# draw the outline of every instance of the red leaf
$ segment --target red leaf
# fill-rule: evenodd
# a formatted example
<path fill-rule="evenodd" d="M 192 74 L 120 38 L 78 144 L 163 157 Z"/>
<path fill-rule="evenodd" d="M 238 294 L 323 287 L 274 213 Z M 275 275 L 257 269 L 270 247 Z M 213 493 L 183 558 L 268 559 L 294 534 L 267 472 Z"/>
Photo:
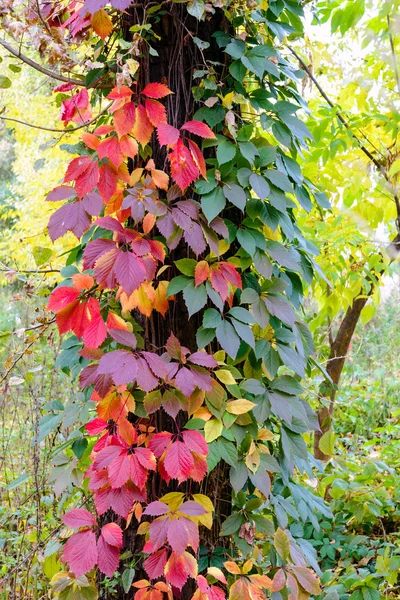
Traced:
<path fill-rule="evenodd" d="M 94 150 L 96 150 L 100 142 L 99 138 L 95 135 L 91 133 L 87 132 L 83 132 L 81 135 L 82 139 L 86 146 Z"/>
<path fill-rule="evenodd" d="M 100 571 L 109 577 L 112 577 L 115 572 L 118 568 L 119 562 L 119 549 L 113 545 L 108 544 L 101 535 L 98 540 L 97 544 L 98 558 L 98 567 Z"/>
<path fill-rule="evenodd" d="M 91 527 L 96 524 L 96 520 L 93 514 L 88 511 L 88 510 L 80 508 L 76 508 L 71 510 L 62 517 L 63 522 L 69 527 L 76 529 L 83 527 Z"/>
<path fill-rule="evenodd" d="M 167 123 L 167 119 L 166 110 L 164 106 L 159 102 L 155 100 L 149 99 L 145 99 L 145 107 L 147 114 L 148 118 L 152 124 L 156 127 L 162 123 Z"/>
<path fill-rule="evenodd" d="M 187 139 L 190 151 L 194 160 L 197 165 L 202 176 L 206 179 L 206 163 L 203 155 L 199 147 L 193 140 Z"/>
<path fill-rule="evenodd" d="M 64 182 L 68 182 L 74 180 L 82 174 L 89 166 L 92 162 L 92 158 L 88 156 L 82 156 L 73 159 L 69 164 L 66 173 L 64 177 Z"/>
<path fill-rule="evenodd" d="M 224 276 L 227 281 L 236 287 L 242 290 L 242 282 L 241 277 L 237 270 L 234 266 L 227 262 L 220 262 L 219 267 L 221 272 Z"/>
<path fill-rule="evenodd" d="M 100 172 L 98 185 L 98 189 L 104 201 L 108 202 L 115 193 L 116 191 L 118 176 L 115 170 L 108 164 L 102 164 L 99 170 Z"/>
<path fill-rule="evenodd" d="M 193 578 L 197 577 L 197 561 L 192 555 L 185 551 L 181 556 L 174 552 L 173 551 L 165 567 L 164 571 L 166 579 L 170 584 L 179 589 L 182 589 L 189 576 Z"/>
<path fill-rule="evenodd" d="M 157 135 L 160 145 L 165 145 L 174 146 L 177 142 L 179 138 L 180 134 L 178 129 L 166 123 L 160 123 L 157 128 Z"/>
<path fill-rule="evenodd" d="M 224 276 L 217 267 L 211 269 L 210 278 L 211 284 L 214 289 L 221 297 L 224 302 L 228 298 L 228 283 Z"/>
<path fill-rule="evenodd" d="M 114 113 L 114 124 L 115 130 L 120 138 L 121 137 L 129 133 L 132 129 L 135 123 L 136 115 L 136 110 L 135 106 L 133 102 L 129 102 Z"/>
<path fill-rule="evenodd" d="M 185 130 L 190 132 L 203 138 L 212 139 L 216 138 L 215 134 L 211 130 L 208 125 L 199 121 L 187 121 L 181 128 L 181 130 Z"/>
<path fill-rule="evenodd" d="M 181 189 L 183 191 L 194 181 L 199 177 L 200 172 L 198 167 L 194 161 L 188 148 L 184 146 L 183 141 L 179 138 L 173 151 L 168 156 L 170 163 L 172 177 Z"/>
<path fill-rule="evenodd" d="M 62 286 L 57 288 L 52 292 L 48 302 L 47 309 L 53 312 L 58 312 L 76 300 L 80 296 L 79 291 L 73 288 L 65 286 Z"/>
<path fill-rule="evenodd" d="M 131 133 L 142 146 L 144 146 L 149 143 L 152 134 L 154 129 L 153 125 L 148 118 L 147 113 L 143 105 L 138 105 L 136 112 L 136 120 L 133 128 Z"/>
<path fill-rule="evenodd" d="M 123 161 L 124 157 L 121 151 L 120 146 L 116 137 L 112 136 L 101 141 L 97 149 L 98 155 L 101 159 L 107 158 L 118 168 Z"/>
<path fill-rule="evenodd" d="M 177 479 L 181 482 L 189 478 L 191 469 L 193 467 L 194 461 L 190 451 L 185 444 L 177 439 L 168 449 L 164 461 L 164 465 L 169 477 Z"/>
<path fill-rule="evenodd" d="M 121 528 L 115 523 L 108 523 L 102 527 L 101 531 L 101 535 L 104 539 L 104 541 L 113 546 L 121 548 L 123 544 L 123 536 Z"/>
<path fill-rule="evenodd" d="M 168 95 L 173 93 L 166 85 L 159 83 L 149 83 L 144 88 L 141 93 L 146 96 L 151 98 L 158 99 L 162 98 Z"/>
<path fill-rule="evenodd" d="M 88 348 L 98 348 L 104 341 L 106 337 L 107 333 L 106 327 L 103 319 L 100 314 L 95 318 L 94 318 L 84 331 L 83 338 L 84 345 Z M 99 300 L 91 299 L 97 302 Z"/>
<path fill-rule="evenodd" d="M 150 579 L 157 579 L 164 575 L 164 568 L 166 564 L 167 560 L 167 553 L 166 549 L 161 549 L 154 553 L 150 556 L 144 561 L 143 565 Z"/>
<path fill-rule="evenodd" d="M 185 430 L 182 434 L 183 439 L 187 447 L 190 451 L 195 452 L 201 454 L 208 455 L 208 447 L 207 443 L 201 433 L 196 431 Z"/>
<path fill-rule="evenodd" d="M 93 569 L 97 562 L 98 554 L 96 544 L 96 537 L 94 532 L 90 531 L 82 531 L 76 533 L 68 539 L 64 547 L 63 554 L 63 561 L 69 563 L 71 569 L 77 578 Z"/>
<path fill-rule="evenodd" d="M 167 447 L 170 443 L 173 435 L 169 432 L 164 431 L 154 435 L 150 441 L 149 446 L 148 446 L 152 451 L 157 458 L 161 457 Z"/>
<path fill-rule="evenodd" d="M 103 431 L 107 428 L 107 421 L 104 421 L 106 420 L 100 418 L 96 418 L 91 421 L 85 425 L 85 428 L 88 433 L 93 436 L 97 435 Z"/>
<path fill-rule="evenodd" d="M 196 482 L 201 482 L 204 478 L 206 476 L 208 467 L 206 457 L 203 455 L 197 454 L 193 452 L 192 454 L 194 461 L 194 465 L 191 471 L 191 479 Z"/>

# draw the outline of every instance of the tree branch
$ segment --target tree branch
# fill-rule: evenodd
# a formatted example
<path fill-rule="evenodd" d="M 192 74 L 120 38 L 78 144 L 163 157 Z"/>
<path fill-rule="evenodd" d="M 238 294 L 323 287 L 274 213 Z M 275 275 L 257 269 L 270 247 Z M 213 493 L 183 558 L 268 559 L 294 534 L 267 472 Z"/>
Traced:
<path fill-rule="evenodd" d="M 42 66 L 23 54 L 18 50 L 17 50 L 7 42 L 0 38 L 0 44 L 6 49 L 13 55 L 33 68 L 47 76 L 62 82 L 69 83 L 73 84 L 78 86 L 85 87 L 85 82 L 80 79 L 71 78 L 54 72 Z"/>
<path fill-rule="evenodd" d="M 0 116 L 0 119 L 7 121 L 15 122 L 29 127 L 46 131 L 60 133 L 64 133 L 62 134 L 73 132 L 84 128 L 97 121 L 98 118 L 106 112 L 107 112 L 112 104 L 111 101 L 105 108 L 89 121 L 76 127 L 65 129 L 49 128 L 29 123 L 15 118 L 7 117 Z"/>
<path fill-rule="evenodd" d="M 332 108 L 336 111 L 336 115 L 346 129 L 350 131 L 353 138 L 358 142 L 360 150 L 365 154 L 383 176 L 385 180 L 389 182 L 388 176 L 385 170 L 379 162 L 373 155 L 364 145 L 359 138 L 355 135 L 349 122 L 342 114 L 333 102 L 327 95 L 315 77 L 302 59 L 291 46 L 287 45 L 290 52 L 294 55 L 301 65 L 303 69 L 308 75 L 318 90 L 321 95 L 329 105 Z"/>

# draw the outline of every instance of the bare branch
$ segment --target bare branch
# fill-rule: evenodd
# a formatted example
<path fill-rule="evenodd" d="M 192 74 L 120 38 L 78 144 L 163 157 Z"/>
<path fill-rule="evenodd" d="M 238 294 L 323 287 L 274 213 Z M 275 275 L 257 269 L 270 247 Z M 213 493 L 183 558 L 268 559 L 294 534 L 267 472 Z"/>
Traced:
<path fill-rule="evenodd" d="M 7 121 L 15 122 L 29 127 L 46 131 L 60 133 L 64 133 L 62 134 L 73 132 L 84 128 L 97 121 L 98 118 L 106 112 L 107 112 L 113 102 L 111 102 L 100 112 L 94 117 L 90 120 L 76 127 L 65 129 L 49 128 L 42 126 L 37 125 L 17 119 L 9 117 L 0 116 L 0 119 Z"/>

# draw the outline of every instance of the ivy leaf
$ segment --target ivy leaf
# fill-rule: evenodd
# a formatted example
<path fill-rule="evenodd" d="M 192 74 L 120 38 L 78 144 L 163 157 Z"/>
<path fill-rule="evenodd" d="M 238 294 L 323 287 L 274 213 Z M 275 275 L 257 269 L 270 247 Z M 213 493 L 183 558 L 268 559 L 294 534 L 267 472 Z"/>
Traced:
<path fill-rule="evenodd" d="M 183 295 L 189 314 L 189 318 L 194 314 L 203 308 L 207 301 L 207 293 L 204 284 L 195 287 L 194 283 L 192 280 L 185 288 L 183 291 Z"/>
<path fill-rule="evenodd" d="M 232 513 L 223 523 L 220 531 L 220 535 L 223 536 L 232 535 L 238 531 L 245 522 L 244 516 L 238 513 Z"/>
<path fill-rule="evenodd" d="M 233 160 L 236 154 L 236 147 L 231 141 L 225 140 L 218 145 L 217 150 L 217 158 L 219 165 L 222 165 Z"/>
<path fill-rule="evenodd" d="M 206 217 L 208 222 L 211 223 L 215 217 L 219 215 L 225 207 L 226 201 L 222 188 L 218 186 L 210 192 L 206 194 L 201 197 L 201 205 L 203 212 Z"/>
<path fill-rule="evenodd" d="M 246 195 L 243 189 L 239 185 L 235 184 L 227 184 L 223 186 L 223 191 L 225 198 L 231 202 L 235 206 L 244 212 L 244 210 L 246 203 Z"/>
<path fill-rule="evenodd" d="M 218 326 L 216 330 L 216 336 L 219 343 L 223 349 L 227 352 L 230 357 L 235 358 L 238 352 L 240 344 L 240 339 L 231 324 L 227 321 L 223 320 Z"/>
<path fill-rule="evenodd" d="M 249 181 L 251 186 L 254 191 L 261 200 L 268 198 L 270 192 L 270 188 L 265 178 L 260 175 L 254 173 L 250 176 Z"/>

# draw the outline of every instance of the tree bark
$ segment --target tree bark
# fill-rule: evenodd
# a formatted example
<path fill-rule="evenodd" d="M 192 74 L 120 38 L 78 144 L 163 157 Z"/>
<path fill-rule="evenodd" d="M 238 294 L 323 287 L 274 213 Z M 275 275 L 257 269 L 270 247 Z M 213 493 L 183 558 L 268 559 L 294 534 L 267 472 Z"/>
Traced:
<path fill-rule="evenodd" d="M 207 21 L 199 22 L 188 14 L 185 5 L 173 5 L 153 29 L 159 39 L 150 43 L 159 56 L 149 55 L 146 45 L 143 47 L 144 57 L 140 59 L 140 67 L 138 83 L 139 91 L 149 82 L 164 82 L 175 94 L 168 96 L 166 103 L 168 123 L 178 128 L 186 121 L 191 120 L 197 107 L 192 95 L 194 69 L 204 68 L 204 59 L 223 63 L 223 56 L 211 34 L 225 28 L 225 19 L 222 11 L 218 11 Z M 202 546 L 206 548 L 210 557 L 216 546 L 228 543 L 227 538 L 218 539 L 221 522 L 231 513 L 231 491 L 228 466 L 222 461 L 199 485 L 190 480 L 181 484 L 174 480 L 167 485 L 158 474 L 150 474 L 147 490 L 147 501 L 152 502 L 167 492 L 180 491 L 188 494 L 197 492 L 207 495 L 214 504 L 215 518 L 212 530 L 200 531 Z M 190 318 L 181 294 L 170 306 L 165 318 L 153 312 L 149 320 L 135 311 L 134 317 L 143 328 L 143 336 L 146 349 L 154 351 L 163 347 L 172 331 L 181 343 L 192 351 L 197 349 L 196 332 L 202 321 L 202 311 Z M 145 537 L 137 535 L 138 524 L 134 517 L 124 533 L 124 551 L 130 550 L 135 558 L 141 553 Z M 151 425 L 155 425 L 158 431 L 175 431 L 175 423 L 163 410 L 152 416 Z M 172 261 L 193 256 L 185 243 L 181 243 L 170 255 L 169 279 L 179 274 Z M 132 25 L 143 22 L 145 8 L 133 9 L 124 21 L 124 39 L 129 40 L 131 36 L 129 29 Z M 150 144 L 152 155 L 158 169 L 165 169 L 167 165 L 165 148 L 160 148 L 154 133 Z M 190 579 L 180 594 L 181 600 L 190 600 L 196 588 L 196 582 Z M 202 53 L 193 41 L 194 35 L 209 43 L 209 48 Z M 135 588 L 126 593 L 119 587 L 117 598 L 127 600 L 133 598 Z M 184 426 L 188 415 L 179 413 L 177 417 L 178 426 Z M 140 568 L 136 570 L 135 579 L 147 578 L 146 572 Z M 116 596 L 104 592 L 101 597 L 105 600 Z M 131 415 L 133 423 L 141 419 Z M 105 522 L 111 520 L 107 514 Z M 222 75 L 223 65 L 218 74 Z"/>

